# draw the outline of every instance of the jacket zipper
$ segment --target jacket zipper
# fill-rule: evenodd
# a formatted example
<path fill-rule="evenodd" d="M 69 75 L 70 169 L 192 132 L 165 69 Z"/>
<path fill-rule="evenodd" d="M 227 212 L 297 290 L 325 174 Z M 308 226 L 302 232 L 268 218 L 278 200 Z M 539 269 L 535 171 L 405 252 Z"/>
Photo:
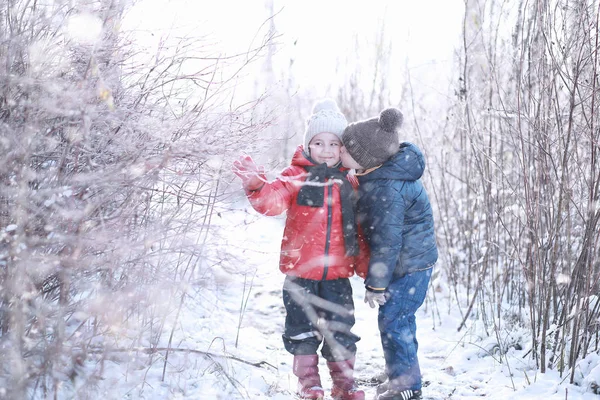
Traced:
<path fill-rule="evenodd" d="M 327 204 L 327 225 L 326 238 L 324 258 L 324 268 L 322 280 L 326 280 L 327 275 L 328 271 L 329 258 L 328 256 L 330 244 L 331 229 L 332 215 L 332 185 L 327 185 L 327 199 L 326 197 Z"/>

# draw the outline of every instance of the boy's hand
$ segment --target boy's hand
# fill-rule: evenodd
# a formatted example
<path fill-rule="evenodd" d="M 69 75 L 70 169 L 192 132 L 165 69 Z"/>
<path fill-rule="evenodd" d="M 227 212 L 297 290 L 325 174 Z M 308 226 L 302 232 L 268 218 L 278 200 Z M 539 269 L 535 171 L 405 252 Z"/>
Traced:
<path fill-rule="evenodd" d="M 264 169 L 263 167 L 258 167 L 249 155 L 245 156 L 241 156 L 238 160 L 234 161 L 232 168 L 232 172 L 242 180 L 242 184 L 245 190 L 250 191 L 255 191 L 260 189 L 264 184 L 266 180 Z"/>
<path fill-rule="evenodd" d="M 381 306 L 385 304 L 387 300 L 384 292 L 374 292 L 367 290 L 365 294 L 365 297 L 364 302 L 366 303 L 368 302 L 371 308 L 375 308 L 377 304 Z"/>

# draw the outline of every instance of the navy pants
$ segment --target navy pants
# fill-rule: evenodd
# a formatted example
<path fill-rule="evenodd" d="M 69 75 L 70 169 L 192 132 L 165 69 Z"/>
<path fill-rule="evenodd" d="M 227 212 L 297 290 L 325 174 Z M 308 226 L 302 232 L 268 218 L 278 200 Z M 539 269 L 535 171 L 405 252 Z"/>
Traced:
<path fill-rule="evenodd" d="M 423 304 L 431 277 L 432 269 L 427 270 L 411 273 L 391 282 L 386 291 L 387 302 L 379 308 L 378 321 L 384 355 L 386 363 L 386 372 L 390 381 L 390 387 L 400 390 L 410 389 L 419 391 L 422 387 L 421 374 L 417 355 L 418 345 L 416 337 L 416 321 L 415 314 L 418 308 Z"/>
<path fill-rule="evenodd" d="M 354 357 L 356 352 L 356 342 L 361 338 L 351 332 L 351 328 L 355 325 L 354 307 L 351 284 L 348 278 L 318 281 L 286 276 L 283 289 L 283 299 L 286 310 L 285 330 L 282 336 L 284 345 L 287 351 L 295 355 L 315 355 L 322 342 L 321 354 L 328 361 L 343 361 Z"/>

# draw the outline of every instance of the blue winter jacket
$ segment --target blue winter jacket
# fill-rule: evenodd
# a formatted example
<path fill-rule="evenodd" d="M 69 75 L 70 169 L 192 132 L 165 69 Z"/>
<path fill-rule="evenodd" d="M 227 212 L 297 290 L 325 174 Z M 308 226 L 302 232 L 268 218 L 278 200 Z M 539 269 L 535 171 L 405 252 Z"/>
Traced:
<path fill-rule="evenodd" d="M 393 281 L 409 273 L 430 268 L 436 263 L 438 254 L 434 231 L 434 222 L 429 199 L 420 179 L 425 169 L 425 160 L 419 148 L 413 144 L 405 142 L 400 145 L 399 151 L 380 167 L 364 175 L 358 175 L 359 187 L 357 206 L 357 216 L 370 249 L 370 259 L 365 284 L 371 290 L 384 290 Z"/>

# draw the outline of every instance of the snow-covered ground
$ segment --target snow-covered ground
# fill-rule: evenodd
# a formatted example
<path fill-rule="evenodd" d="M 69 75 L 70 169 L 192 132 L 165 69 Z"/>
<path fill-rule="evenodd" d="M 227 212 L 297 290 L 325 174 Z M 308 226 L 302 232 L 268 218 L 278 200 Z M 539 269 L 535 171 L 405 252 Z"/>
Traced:
<path fill-rule="evenodd" d="M 239 201 L 240 209 L 221 212 L 215 223 L 222 227 L 219 234 L 212 238 L 215 257 L 226 261 L 215 265 L 205 265 L 198 270 L 197 283 L 185 305 L 175 330 L 172 347 L 178 350 L 170 354 L 165 368 L 165 380 L 161 380 L 165 364 L 164 353 L 156 354 L 150 367 L 142 361 L 148 356 L 140 356 L 140 362 L 107 363 L 105 378 L 98 384 L 106 399 L 272 399 L 276 400 L 293 399 L 297 381 L 291 371 L 293 358 L 284 349 L 281 341 L 284 319 L 281 291 L 284 277 L 278 270 L 279 248 L 284 218 L 258 216 L 248 205 Z M 511 348 L 501 362 L 494 339 L 484 337 L 468 324 L 460 331 L 456 330 L 462 320 L 456 306 L 449 307 L 444 291 L 435 294 L 430 290 L 429 298 L 417 315 L 420 364 L 425 382 L 424 397 L 430 399 L 469 399 L 473 398 L 506 399 L 598 399 L 589 389 L 568 384 L 568 376 L 561 378 L 555 370 L 541 375 L 525 355 L 525 350 Z M 368 383 L 382 373 L 384 365 L 377 327 L 377 312 L 363 302 L 364 291 L 361 278 L 353 277 L 353 283 L 357 322 L 354 330 L 362 339 L 358 344 L 356 375 L 370 400 L 375 397 L 375 387 Z M 320 362 L 321 376 L 327 394 L 332 385 L 324 361 Z M 598 365 L 598 359 L 589 362 L 589 370 Z M 594 377 L 594 372 L 581 371 L 582 375 Z M 509 333 L 518 337 L 520 331 Z"/>

